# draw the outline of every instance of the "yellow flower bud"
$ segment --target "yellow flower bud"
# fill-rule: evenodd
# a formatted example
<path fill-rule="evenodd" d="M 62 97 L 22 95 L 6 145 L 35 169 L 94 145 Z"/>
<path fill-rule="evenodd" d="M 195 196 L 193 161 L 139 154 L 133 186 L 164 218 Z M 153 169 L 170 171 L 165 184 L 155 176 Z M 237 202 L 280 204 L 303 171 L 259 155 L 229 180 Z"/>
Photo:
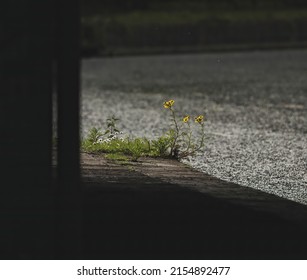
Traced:
<path fill-rule="evenodd" d="M 163 108 L 170 109 L 172 107 L 175 101 L 174 100 L 170 100 L 165 102 L 164 102 L 163 106 L 165 107 Z"/>
<path fill-rule="evenodd" d="M 187 123 L 189 121 L 190 117 L 191 116 L 187 115 L 181 120 L 185 123 Z"/>
<path fill-rule="evenodd" d="M 195 117 L 195 122 L 201 124 L 203 122 L 204 118 L 204 116 L 202 115 L 197 116 L 199 117 Z"/>

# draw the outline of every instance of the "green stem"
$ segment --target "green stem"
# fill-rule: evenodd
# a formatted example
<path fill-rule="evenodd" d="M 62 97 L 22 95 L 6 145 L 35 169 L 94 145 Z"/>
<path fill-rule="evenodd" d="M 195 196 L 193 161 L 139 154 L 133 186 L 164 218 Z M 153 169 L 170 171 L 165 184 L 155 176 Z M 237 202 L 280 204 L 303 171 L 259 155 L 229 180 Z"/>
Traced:
<path fill-rule="evenodd" d="M 201 149 L 204 145 L 205 134 L 204 131 L 204 123 L 202 123 L 201 126 L 201 130 L 202 134 L 199 146 L 195 149 L 194 149 L 190 152 L 189 153 L 187 149 L 186 152 L 185 150 L 184 157 L 186 157 L 190 155 L 194 155 L 193 154 Z"/>
<path fill-rule="evenodd" d="M 176 119 L 175 113 L 173 109 L 171 107 L 170 109 L 172 113 L 172 118 L 175 125 L 175 136 L 172 144 L 171 147 L 170 155 L 172 156 L 173 154 L 176 143 L 179 136 L 179 129 Z"/>
<path fill-rule="evenodd" d="M 185 152 L 188 152 L 189 148 L 190 150 L 191 143 L 191 139 L 192 133 L 190 124 L 188 123 L 189 130 L 188 137 L 188 144 Z"/>
<path fill-rule="evenodd" d="M 204 129 L 204 121 L 201 125 L 202 129 L 201 131 L 202 135 L 199 147 L 195 150 L 195 152 L 200 150 L 204 145 L 204 140 L 205 136 Z"/>

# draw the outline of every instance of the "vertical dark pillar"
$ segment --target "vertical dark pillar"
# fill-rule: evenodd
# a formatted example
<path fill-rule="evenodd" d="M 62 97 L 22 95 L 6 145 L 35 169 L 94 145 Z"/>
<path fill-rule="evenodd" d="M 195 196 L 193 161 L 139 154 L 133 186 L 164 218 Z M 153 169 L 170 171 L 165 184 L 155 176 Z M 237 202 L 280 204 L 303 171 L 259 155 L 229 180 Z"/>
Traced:
<path fill-rule="evenodd" d="M 80 19 L 79 14 L 78 0 L 67 0 L 65 1 L 57 0 L 57 34 L 56 49 L 57 53 L 56 58 L 57 81 L 58 119 L 58 165 L 57 214 L 57 241 L 59 258 L 75 259 L 80 257 L 80 240 L 82 227 L 80 217 L 80 186 L 79 179 L 80 175 L 79 158 L 79 70 L 79 23 Z"/>
<path fill-rule="evenodd" d="M 53 38 L 52 26 L 54 10 L 52 0 L 37 1 L 33 0 L 5 0 L 1 2 L 0 47 L 0 142 L 0 227 L 0 258 L 25 259 L 53 258 L 53 194 L 51 184 L 51 136 L 52 120 L 51 111 Z"/>
<path fill-rule="evenodd" d="M 81 206 L 79 202 L 79 39 L 79 17 L 77 0 L 62 1 L 44 0 L 5 0 L 1 2 L 0 47 L 0 201 L 0 259 L 28 259 L 79 258 L 80 238 L 80 217 L 79 210 Z M 52 149 L 52 93 L 54 81 L 58 95 L 58 183 L 55 189 L 52 181 L 51 155 Z"/>

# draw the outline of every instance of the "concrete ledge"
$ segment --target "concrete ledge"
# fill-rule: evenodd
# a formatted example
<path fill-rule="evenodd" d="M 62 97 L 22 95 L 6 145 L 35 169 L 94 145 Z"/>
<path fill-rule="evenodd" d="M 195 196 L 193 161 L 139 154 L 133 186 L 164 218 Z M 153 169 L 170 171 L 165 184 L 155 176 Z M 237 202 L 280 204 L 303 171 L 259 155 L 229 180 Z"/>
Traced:
<path fill-rule="evenodd" d="M 306 206 L 252 189 L 225 182 L 194 170 L 187 166 L 174 160 L 164 159 L 143 158 L 136 162 L 121 163 L 106 160 L 103 156 L 83 153 L 81 159 L 83 178 L 84 239 L 86 245 L 84 249 L 84 258 L 93 259 L 191 259 L 305 259 L 307 250 L 306 237 L 307 232 L 306 223 Z"/>
<path fill-rule="evenodd" d="M 198 171 L 175 160 L 158 158 L 142 158 L 135 162 L 123 163 L 107 160 L 104 156 L 84 153 L 82 155 L 83 178 L 86 183 L 100 183 L 103 189 L 103 183 L 112 183 L 122 187 L 125 186 L 135 187 L 141 185 L 145 185 L 139 191 L 143 190 L 145 186 L 151 183 L 157 183 L 157 180 L 184 188 L 192 189 L 215 198 L 224 200 L 231 204 L 240 205 L 254 210 L 273 214 L 290 221 L 301 224 L 307 224 L 307 207 L 301 204 L 270 194 L 254 189 L 227 182 Z"/>

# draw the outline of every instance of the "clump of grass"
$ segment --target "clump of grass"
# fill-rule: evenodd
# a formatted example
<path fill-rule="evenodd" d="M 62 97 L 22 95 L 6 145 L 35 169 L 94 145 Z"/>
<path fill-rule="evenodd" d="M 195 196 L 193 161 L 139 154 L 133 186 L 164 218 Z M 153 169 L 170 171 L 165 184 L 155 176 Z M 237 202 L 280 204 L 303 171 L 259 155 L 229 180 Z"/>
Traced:
<path fill-rule="evenodd" d="M 122 154 L 114 153 L 108 153 L 110 154 L 106 154 L 105 157 L 108 159 L 113 160 L 117 162 L 126 162 L 130 159 L 128 157 Z"/>
<path fill-rule="evenodd" d="M 154 140 L 152 140 L 152 146 L 157 156 L 168 156 L 169 154 L 169 149 L 173 141 L 173 136 L 169 134 L 167 134 L 160 136 L 158 139 Z"/>
<path fill-rule="evenodd" d="M 117 160 L 125 160 L 129 159 L 136 162 L 141 156 L 162 157 L 166 157 L 180 159 L 194 154 L 199 151 L 201 151 L 204 146 L 204 138 L 205 134 L 204 129 L 204 116 L 200 115 L 194 118 L 194 122 L 200 130 L 200 139 L 197 140 L 192 131 L 190 116 L 186 115 L 179 121 L 177 117 L 173 106 L 175 102 L 174 100 L 170 100 L 163 103 L 164 108 L 169 110 L 171 118 L 169 130 L 156 139 L 150 140 L 145 137 L 138 137 L 134 138 L 128 137 L 124 137 L 122 132 L 117 127 L 117 122 L 120 120 L 114 116 L 107 119 L 107 129 L 103 132 L 95 127 L 90 130 L 87 138 L 82 141 L 82 149 L 87 152 L 99 152 L 107 154 L 107 158 Z"/>
<path fill-rule="evenodd" d="M 113 135 L 115 136 L 102 138 L 103 133 L 101 133 L 97 128 L 91 128 L 89 135 L 82 143 L 82 149 L 87 152 L 96 152 L 105 153 L 117 158 L 127 156 L 133 161 L 137 161 L 141 156 L 153 156 L 158 153 L 154 153 L 149 140 L 145 138 L 135 138 L 133 139 L 129 137 L 117 137 L 120 133 Z"/>
<path fill-rule="evenodd" d="M 136 138 L 132 139 L 128 137 L 125 138 L 117 139 L 113 139 L 109 141 L 99 141 L 94 142 L 88 139 L 90 138 L 85 139 L 82 143 L 82 149 L 87 152 L 97 152 L 109 154 L 114 155 L 110 157 L 125 157 L 123 156 L 129 157 L 129 159 L 133 161 L 137 161 L 141 156 L 158 156 L 161 154 L 157 150 L 151 143 L 152 142 L 145 138 Z"/>

